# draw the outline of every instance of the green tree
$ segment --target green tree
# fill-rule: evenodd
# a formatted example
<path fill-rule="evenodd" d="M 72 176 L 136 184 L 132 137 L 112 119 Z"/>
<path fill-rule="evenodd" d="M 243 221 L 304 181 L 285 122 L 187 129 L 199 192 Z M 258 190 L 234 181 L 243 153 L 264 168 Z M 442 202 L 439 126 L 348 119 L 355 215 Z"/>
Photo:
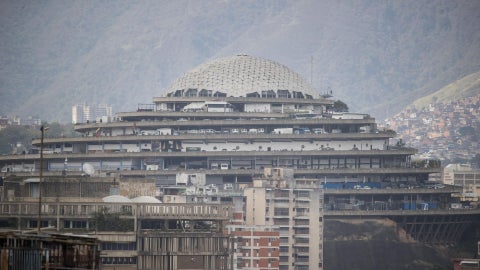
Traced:
<path fill-rule="evenodd" d="M 464 126 L 466 127 L 461 127 L 458 129 L 458 133 L 463 136 L 471 135 L 475 135 L 475 129 L 473 127 L 469 126 Z"/>
<path fill-rule="evenodd" d="M 27 151 L 31 148 L 31 143 L 33 138 L 40 137 L 40 130 L 35 129 L 23 126 L 19 126 L 11 125 L 13 126 L 8 126 L 0 131 L 0 154 L 13 154 L 16 150 L 19 155 L 18 151 L 20 150 L 20 152 L 24 150 Z M 16 148 L 17 144 L 22 144 L 24 148 L 21 150 Z"/>
<path fill-rule="evenodd" d="M 33 139 L 38 139 L 42 136 L 39 128 L 26 126 L 10 125 L 0 131 L 0 154 L 20 154 L 24 151 L 29 151 L 32 147 L 31 143 Z M 48 127 L 48 129 L 44 134 L 45 138 L 64 137 L 76 137 L 80 135 L 76 132 L 75 132 L 72 124 L 63 125 L 55 122 L 51 123 L 44 122 L 43 125 Z M 20 148 L 15 147 L 19 144 L 24 146 Z"/>
<path fill-rule="evenodd" d="M 480 154 L 476 154 L 471 160 L 472 167 L 473 166 L 477 168 L 480 168 Z"/>
<path fill-rule="evenodd" d="M 348 112 L 349 110 L 349 109 L 346 103 L 345 103 L 340 100 L 336 100 L 333 105 L 333 110 L 336 112 Z"/>
<path fill-rule="evenodd" d="M 399 139 L 399 141 L 397 141 L 396 146 L 401 148 L 405 147 L 406 144 L 404 143 L 402 139 Z"/>
<path fill-rule="evenodd" d="M 122 209 L 123 212 L 110 213 L 108 208 L 103 208 L 94 214 L 93 219 L 95 226 L 96 230 L 101 231 L 130 231 L 134 229 L 134 225 L 133 220 L 129 219 L 122 219 L 121 216 L 123 214 L 130 214 L 129 210 Z"/>

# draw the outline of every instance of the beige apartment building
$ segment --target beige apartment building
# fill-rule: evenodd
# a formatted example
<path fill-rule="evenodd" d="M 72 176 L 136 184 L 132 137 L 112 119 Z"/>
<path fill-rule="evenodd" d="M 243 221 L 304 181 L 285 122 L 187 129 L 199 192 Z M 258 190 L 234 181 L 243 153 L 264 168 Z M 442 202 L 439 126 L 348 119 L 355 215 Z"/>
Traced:
<path fill-rule="evenodd" d="M 462 186 L 461 199 L 463 201 L 477 202 L 480 195 L 480 170 L 475 170 L 468 164 L 449 164 L 444 168 L 443 173 L 443 184 Z"/>
<path fill-rule="evenodd" d="M 279 269 L 289 269 L 304 270 L 323 269 L 323 194 L 321 189 L 314 184 L 319 182 L 303 179 L 296 181 L 291 170 L 281 168 L 265 169 L 264 179 L 255 179 L 252 187 L 247 187 L 244 192 L 246 199 L 245 207 L 246 217 L 246 225 L 253 226 L 278 226 L 280 234 Z"/>

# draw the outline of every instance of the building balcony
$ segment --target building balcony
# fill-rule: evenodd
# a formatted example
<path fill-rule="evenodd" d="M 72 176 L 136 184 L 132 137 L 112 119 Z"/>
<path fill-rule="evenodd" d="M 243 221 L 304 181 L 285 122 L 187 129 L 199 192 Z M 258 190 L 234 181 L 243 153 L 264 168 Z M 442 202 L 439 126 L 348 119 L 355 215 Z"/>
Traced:
<path fill-rule="evenodd" d="M 293 236 L 295 240 L 296 239 L 304 239 L 302 240 L 306 239 L 310 239 L 310 235 L 308 234 L 297 234 Z"/>
<path fill-rule="evenodd" d="M 274 214 L 273 218 L 276 219 L 288 219 L 290 218 L 289 214 Z"/>
<path fill-rule="evenodd" d="M 297 252 L 299 251 L 296 252 L 297 256 L 308 257 L 309 256 L 309 252 L 308 251 L 304 252 Z"/>
<path fill-rule="evenodd" d="M 242 250 L 258 249 L 263 248 L 265 247 L 261 246 L 258 246 L 255 245 L 251 246 L 242 246 Z"/>
<path fill-rule="evenodd" d="M 292 218 L 295 219 L 308 219 L 306 220 L 310 219 L 310 213 L 306 212 L 296 212 L 296 215 Z"/>
<path fill-rule="evenodd" d="M 297 257 L 295 258 L 295 262 L 293 262 L 297 265 L 308 265 L 309 261 L 309 258 L 307 254 L 307 257 L 303 256 L 301 257 Z M 297 256 L 301 255 L 297 253 Z"/>
<path fill-rule="evenodd" d="M 72 202 L 56 202 L 56 198 L 49 198 L 45 197 L 42 202 L 41 213 L 42 217 L 47 218 L 71 218 L 88 219 L 98 213 L 103 209 L 108 209 L 112 213 L 120 213 L 123 218 L 154 219 L 175 219 L 182 218 L 206 220 L 227 220 L 232 214 L 233 206 L 213 204 L 150 204 L 124 203 L 120 204 L 116 203 L 94 202 L 91 203 L 87 202 L 76 203 Z M 18 217 L 29 217 L 38 215 L 38 202 L 3 202 L 0 206 L 0 216 L 5 217 L 13 216 Z"/>
<path fill-rule="evenodd" d="M 309 228 L 310 227 L 309 224 L 295 224 L 294 223 L 293 228 Z"/>
<path fill-rule="evenodd" d="M 305 267 L 309 266 L 309 262 L 308 260 L 306 261 L 298 261 L 296 258 L 294 265 L 300 267 L 300 266 Z"/>
<path fill-rule="evenodd" d="M 286 227 L 290 226 L 290 224 L 289 220 L 283 219 L 283 218 L 281 219 L 277 219 L 274 221 L 274 225 L 277 226 L 282 227 Z"/>
<path fill-rule="evenodd" d="M 295 203 L 295 207 L 298 208 L 307 208 L 311 205 L 309 204 L 311 203 L 302 201 L 298 201 Z"/>
<path fill-rule="evenodd" d="M 283 257 L 287 256 L 286 257 L 290 256 L 290 252 L 279 252 L 279 257 L 285 256 Z"/>
<path fill-rule="evenodd" d="M 275 203 L 274 206 L 278 208 L 290 208 L 291 206 L 291 204 L 289 203 L 282 202 L 280 203 Z"/>
<path fill-rule="evenodd" d="M 306 243 L 304 242 L 298 243 L 299 242 L 295 243 L 294 242 L 293 247 L 309 247 L 309 243 L 308 242 Z"/>

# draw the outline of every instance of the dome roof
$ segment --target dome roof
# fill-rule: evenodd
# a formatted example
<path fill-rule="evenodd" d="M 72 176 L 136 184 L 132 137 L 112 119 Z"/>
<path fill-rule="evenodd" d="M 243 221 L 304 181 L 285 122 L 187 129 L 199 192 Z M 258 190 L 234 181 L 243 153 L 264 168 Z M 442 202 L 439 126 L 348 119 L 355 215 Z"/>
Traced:
<path fill-rule="evenodd" d="M 138 196 L 140 197 L 136 197 L 130 200 L 134 201 L 132 202 L 141 203 L 161 203 L 161 201 L 154 197 L 150 196 Z"/>
<path fill-rule="evenodd" d="M 237 55 L 218 59 L 207 62 L 193 69 L 175 81 L 167 90 L 167 96 L 211 96 L 246 97 L 256 93 L 257 96 L 265 96 L 267 91 L 270 92 L 268 97 L 293 97 L 297 98 L 301 97 L 314 96 L 316 92 L 311 85 L 298 74 L 287 67 L 276 62 L 256 57 L 245 55 Z M 280 95 L 278 91 L 284 91 Z"/>
<path fill-rule="evenodd" d="M 109 196 L 102 198 L 103 202 L 123 203 L 128 203 L 132 202 L 129 198 L 119 195 L 112 195 L 110 196 Z"/>

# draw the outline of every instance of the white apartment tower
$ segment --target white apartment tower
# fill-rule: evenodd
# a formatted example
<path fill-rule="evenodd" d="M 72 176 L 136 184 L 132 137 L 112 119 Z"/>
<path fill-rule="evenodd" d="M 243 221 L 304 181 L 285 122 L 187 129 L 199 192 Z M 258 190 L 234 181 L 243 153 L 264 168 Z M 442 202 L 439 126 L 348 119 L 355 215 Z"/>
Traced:
<path fill-rule="evenodd" d="M 75 124 L 81 123 L 85 123 L 88 121 L 92 120 L 90 106 L 84 103 L 82 104 L 77 104 L 73 106 L 72 107 L 72 123 Z"/>
<path fill-rule="evenodd" d="M 103 103 L 99 104 L 95 107 L 95 119 L 106 117 L 112 117 L 113 115 L 113 111 L 112 107 L 107 104 Z"/>
<path fill-rule="evenodd" d="M 87 123 L 87 121 L 92 122 L 102 119 L 105 117 L 113 117 L 113 108 L 109 105 L 104 103 L 93 106 L 88 105 L 85 103 L 81 104 L 77 104 L 72 107 L 72 124 L 83 123 Z"/>

